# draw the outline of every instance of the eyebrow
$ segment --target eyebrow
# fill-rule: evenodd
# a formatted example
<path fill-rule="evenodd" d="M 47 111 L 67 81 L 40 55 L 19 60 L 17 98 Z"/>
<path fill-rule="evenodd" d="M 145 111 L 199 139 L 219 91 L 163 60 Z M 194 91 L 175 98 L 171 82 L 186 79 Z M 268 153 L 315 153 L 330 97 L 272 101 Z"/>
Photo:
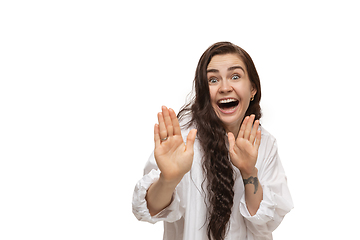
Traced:
<path fill-rule="evenodd" d="M 231 71 L 237 69 L 241 69 L 245 74 L 245 69 L 244 71 L 243 67 L 239 66 L 233 66 L 231 67 L 230 67 L 226 70 Z M 215 72 L 216 73 L 220 71 L 216 69 L 207 69 L 207 73 L 211 72 Z"/>

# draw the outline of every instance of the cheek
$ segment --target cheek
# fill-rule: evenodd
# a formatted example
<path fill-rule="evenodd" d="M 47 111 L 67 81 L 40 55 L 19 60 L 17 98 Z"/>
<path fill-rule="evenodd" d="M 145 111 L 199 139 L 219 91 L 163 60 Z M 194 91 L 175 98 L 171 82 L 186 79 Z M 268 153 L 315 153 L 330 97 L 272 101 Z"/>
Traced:
<path fill-rule="evenodd" d="M 240 84 L 236 86 L 234 86 L 234 89 L 237 95 L 244 101 L 246 101 L 246 100 L 251 98 L 251 88 L 246 84 Z"/>
<path fill-rule="evenodd" d="M 215 102 L 216 97 L 217 89 L 214 88 L 216 87 L 209 87 L 209 91 L 211 100 L 213 102 Z"/>
<path fill-rule="evenodd" d="M 215 112 L 219 111 L 218 110 L 217 105 L 217 103 L 216 99 L 218 90 L 214 87 L 209 87 L 210 98 L 211 104 Z"/>

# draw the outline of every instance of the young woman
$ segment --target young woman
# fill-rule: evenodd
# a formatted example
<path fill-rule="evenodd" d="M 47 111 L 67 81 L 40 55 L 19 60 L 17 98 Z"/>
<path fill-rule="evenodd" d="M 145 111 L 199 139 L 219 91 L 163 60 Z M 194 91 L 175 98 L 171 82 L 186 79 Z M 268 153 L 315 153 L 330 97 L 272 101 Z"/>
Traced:
<path fill-rule="evenodd" d="M 164 221 L 164 240 L 175 240 L 272 239 L 272 232 L 280 223 L 286 214 L 294 207 L 287 185 L 286 177 L 278 155 L 276 140 L 258 123 L 261 116 L 260 102 L 261 96 L 260 80 L 251 57 L 241 48 L 229 42 L 219 42 L 209 47 L 199 60 L 194 81 L 195 97 L 189 104 L 185 105 L 177 116 L 174 111 L 163 106 L 162 112 L 158 113 L 158 122 L 154 128 L 155 149 L 145 167 L 143 178 L 136 185 L 133 198 L 133 212 L 139 220 L 151 222 Z"/>

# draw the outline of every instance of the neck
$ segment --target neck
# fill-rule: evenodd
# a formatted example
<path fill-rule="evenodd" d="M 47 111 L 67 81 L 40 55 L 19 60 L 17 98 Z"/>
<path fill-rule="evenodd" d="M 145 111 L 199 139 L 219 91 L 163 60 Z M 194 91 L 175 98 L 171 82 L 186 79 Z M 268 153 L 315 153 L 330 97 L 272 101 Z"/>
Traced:
<path fill-rule="evenodd" d="M 225 129 L 227 133 L 229 132 L 233 133 L 233 134 L 236 140 L 237 138 L 239 133 L 240 127 L 240 125 L 234 125 L 232 126 L 225 126 Z"/>

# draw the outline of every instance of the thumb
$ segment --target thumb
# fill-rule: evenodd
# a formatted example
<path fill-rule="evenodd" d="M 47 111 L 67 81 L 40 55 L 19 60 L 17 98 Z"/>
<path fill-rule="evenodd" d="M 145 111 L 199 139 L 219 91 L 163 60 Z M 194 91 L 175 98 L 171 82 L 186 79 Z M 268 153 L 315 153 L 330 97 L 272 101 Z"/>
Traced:
<path fill-rule="evenodd" d="M 186 151 L 193 151 L 193 146 L 195 141 L 197 130 L 198 129 L 192 129 L 189 133 L 187 137 L 186 146 Z"/>
<path fill-rule="evenodd" d="M 232 132 L 228 132 L 229 149 L 231 151 L 233 151 L 235 144 L 235 137 Z"/>

